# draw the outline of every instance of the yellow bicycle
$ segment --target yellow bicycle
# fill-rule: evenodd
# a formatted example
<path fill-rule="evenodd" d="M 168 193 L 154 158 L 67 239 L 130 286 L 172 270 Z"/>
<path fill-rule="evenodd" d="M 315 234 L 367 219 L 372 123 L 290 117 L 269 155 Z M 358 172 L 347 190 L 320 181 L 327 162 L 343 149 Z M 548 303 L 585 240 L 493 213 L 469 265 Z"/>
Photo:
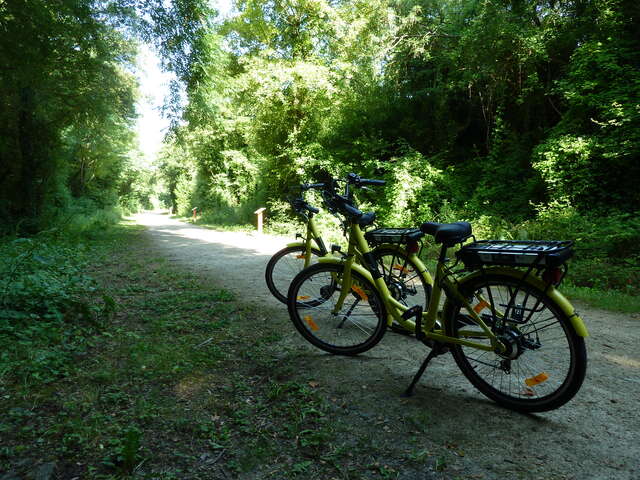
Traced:
<path fill-rule="evenodd" d="M 320 190 L 323 197 L 329 199 L 338 182 L 334 180 L 324 183 L 304 184 L 300 186 L 300 194 L 290 200 L 293 211 L 306 223 L 306 234 L 296 234 L 297 241 L 288 244 L 270 258 L 265 270 L 265 279 L 267 286 L 274 297 L 286 304 L 288 290 L 292 279 L 302 270 L 326 256 L 341 255 L 341 247 L 334 245 L 328 250 L 315 221 L 315 215 L 319 213 L 319 209 L 309 204 L 303 196 L 304 192 L 313 189 Z M 373 252 L 377 266 L 395 299 L 406 305 L 420 304 L 427 306 L 433 281 L 431 276 L 419 257 L 419 246 L 416 241 L 400 245 L 393 241 L 398 234 L 406 231 L 406 229 L 387 229 L 388 234 L 385 238 L 379 237 Z M 357 261 L 361 259 L 357 248 L 355 254 Z M 349 194 L 349 202 L 353 205 L 353 195 Z M 375 185 L 383 185 L 384 181 L 376 181 Z"/>
<path fill-rule="evenodd" d="M 329 204 L 344 217 L 349 227 L 347 254 L 342 258 L 324 257 L 294 277 L 288 292 L 288 309 L 292 322 L 305 339 L 320 349 L 336 354 L 353 355 L 369 350 L 381 340 L 388 326 L 395 321 L 431 349 L 405 393 L 410 395 L 431 359 L 450 350 L 463 374 L 485 395 L 505 407 L 524 412 L 538 412 L 558 408 L 573 398 L 583 383 L 587 362 L 584 338 L 588 335 L 586 327 L 570 303 L 557 288 L 566 273 L 566 263 L 572 253 L 571 242 L 532 242 L 475 241 L 460 248 L 453 263 L 447 256 L 448 250 L 473 238 L 471 225 L 465 222 L 449 223 L 424 223 L 411 240 L 428 234 L 441 246 L 432 291 L 426 312 L 420 304 L 409 306 L 395 298 L 380 272 L 366 238 L 376 238 L 377 231 L 363 232 L 371 223 L 371 216 L 355 208 L 346 196 L 333 192 Z M 348 181 L 354 186 L 367 185 L 370 181 L 351 174 Z M 356 264 L 356 251 L 363 260 Z M 444 308 L 438 309 L 444 293 Z"/>

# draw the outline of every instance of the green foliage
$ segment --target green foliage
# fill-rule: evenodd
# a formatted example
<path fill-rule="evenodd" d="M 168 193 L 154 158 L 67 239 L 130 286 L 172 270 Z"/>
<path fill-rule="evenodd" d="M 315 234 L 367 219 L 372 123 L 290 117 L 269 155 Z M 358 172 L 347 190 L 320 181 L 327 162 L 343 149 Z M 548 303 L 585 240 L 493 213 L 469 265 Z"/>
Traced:
<path fill-rule="evenodd" d="M 579 283 L 627 289 L 638 275 L 630 263 L 617 261 L 622 254 L 636 260 L 638 190 L 634 183 L 640 176 L 640 127 L 637 18 L 638 5 L 622 0 L 575 2 L 422 0 L 351 2 L 254 0 L 237 2 L 235 14 L 219 24 L 202 22 L 179 41 L 189 43 L 192 54 L 181 64 L 188 102 L 181 125 L 175 129 L 161 160 L 161 171 L 171 205 L 185 216 L 196 205 L 209 222 L 250 222 L 253 209 L 264 206 L 273 229 L 285 231 L 291 217 L 285 201 L 293 184 L 349 173 L 388 180 L 385 189 L 360 195 L 363 208 L 376 208 L 380 222 L 400 227 L 426 221 L 472 220 L 478 237 L 556 237 L 577 240 L 578 255 L 574 273 Z M 594 209 L 604 220 L 592 221 Z"/>
<path fill-rule="evenodd" d="M 548 206 L 541 206 L 536 220 L 527 222 L 521 227 L 533 239 L 546 239 L 555 238 L 575 241 L 576 259 L 572 262 L 571 281 L 578 286 L 595 287 L 602 289 L 612 288 L 637 294 L 640 281 L 640 221 L 635 214 L 602 211 L 600 215 L 595 212 L 583 214 L 569 204 L 561 202 L 555 202 Z"/>
<path fill-rule="evenodd" d="M 118 185 L 118 203 L 125 213 L 132 213 L 142 209 L 152 209 L 154 206 L 153 201 L 156 195 L 157 173 L 137 167 L 127 165 L 121 173 Z"/>
<path fill-rule="evenodd" d="M 122 437 L 110 439 L 108 446 L 110 453 L 103 461 L 103 465 L 124 475 L 130 475 L 134 473 L 136 467 L 140 464 L 141 458 L 140 454 L 142 433 L 140 429 L 135 427 L 129 427 L 122 432 Z"/>
<path fill-rule="evenodd" d="M 434 218 L 445 198 L 446 187 L 442 170 L 435 167 L 421 154 L 416 151 L 409 150 L 401 156 L 390 158 L 384 167 L 389 170 L 385 178 L 387 184 L 384 190 L 384 200 L 381 204 L 380 217 L 385 225 L 402 227 L 414 223 L 416 218 Z"/>
<path fill-rule="evenodd" d="M 0 345 L 0 380 L 6 377 L 18 378 L 27 383 L 49 382 L 66 375 L 73 369 L 73 361 L 77 356 L 86 352 L 92 342 L 90 337 L 100 325 L 102 320 L 113 312 L 114 305 L 113 300 L 101 291 L 92 279 L 85 274 L 83 270 L 86 253 L 83 246 L 66 244 L 42 235 L 34 238 L 21 238 L 3 241 L 0 245 Z"/>
<path fill-rule="evenodd" d="M 593 40 L 580 45 L 572 56 L 568 76 L 557 83 L 558 87 L 569 107 L 567 114 L 553 130 L 546 142 L 538 146 L 536 168 L 542 173 L 552 197 L 569 199 L 581 208 L 615 205 L 619 209 L 632 212 L 640 202 L 640 197 L 635 184 L 640 175 L 640 102 L 640 73 L 635 66 L 640 55 L 621 39 L 609 37 L 605 40 Z"/>
<path fill-rule="evenodd" d="M 117 204 L 116 187 L 120 172 L 132 147 L 133 137 L 131 128 L 135 115 L 135 81 L 129 71 L 135 50 L 132 45 L 107 17 L 101 17 L 98 11 L 99 5 L 89 1 L 60 1 L 38 0 L 33 2 L 4 2 L 0 8 L 3 34 L 0 44 L 0 57 L 2 64 L 12 66 L 2 70 L 0 94 L 0 124 L 2 132 L 0 139 L 0 213 L 3 220 L 0 230 L 8 230 L 19 222 L 22 230 L 34 232 L 52 222 L 52 214 L 68 207 L 72 198 L 89 198 L 100 208 Z"/>

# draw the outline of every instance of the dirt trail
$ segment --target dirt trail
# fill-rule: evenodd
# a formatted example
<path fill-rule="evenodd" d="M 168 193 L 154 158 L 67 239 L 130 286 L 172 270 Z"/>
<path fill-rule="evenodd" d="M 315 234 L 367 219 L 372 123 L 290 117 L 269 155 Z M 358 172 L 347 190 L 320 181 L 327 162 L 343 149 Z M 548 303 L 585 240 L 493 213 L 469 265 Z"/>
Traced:
<path fill-rule="evenodd" d="M 587 377 L 581 390 L 571 402 L 559 410 L 538 415 L 522 415 L 498 407 L 476 391 L 460 373 L 449 354 L 438 358 L 429 367 L 412 398 L 407 400 L 399 398 L 427 351 L 413 339 L 390 333 L 372 350 L 353 359 L 328 355 L 307 344 L 292 327 L 285 337 L 286 347 L 297 349 L 300 367 L 326 390 L 328 398 L 338 397 L 345 402 L 345 419 L 354 418 L 354 436 L 358 429 L 385 430 L 397 449 L 406 446 L 407 452 L 425 445 L 434 455 L 447 454 L 446 472 L 402 470 L 398 478 L 603 479 L 640 480 L 640 317 L 578 307 L 591 335 L 587 342 L 589 363 Z M 264 282 L 264 269 L 269 257 L 293 238 L 263 235 L 214 231 L 179 222 L 159 214 L 142 214 L 135 220 L 146 227 L 160 254 L 176 264 L 237 294 L 239 299 L 260 305 L 265 317 L 256 320 L 273 320 L 276 325 L 287 325 L 287 309 L 271 296 Z M 425 423 L 428 427 L 417 437 L 407 418 Z"/>

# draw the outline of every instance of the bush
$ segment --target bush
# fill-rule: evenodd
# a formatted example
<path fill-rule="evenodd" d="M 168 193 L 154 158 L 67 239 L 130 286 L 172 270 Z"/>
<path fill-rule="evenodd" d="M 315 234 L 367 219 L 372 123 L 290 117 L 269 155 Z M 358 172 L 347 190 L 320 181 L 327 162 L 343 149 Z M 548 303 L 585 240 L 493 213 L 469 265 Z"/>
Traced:
<path fill-rule="evenodd" d="M 582 256 L 590 258 L 607 257 L 614 259 L 623 259 L 632 256 L 640 255 L 640 215 L 610 210 L 601 212 L 593 211 L 587 214 L 580 212 L 566 201 L 556 201 L 544 206 L 538 206 L 538 214 L 535 220 L 522 224 L 533 239 L 554 238 L 572 240 L 576 241 L 576 247 Z"/>
<path fill-rule="evenodd" d="M 616 211 L 581 213 L 565 201 L 557 201 L 545 206 L 538 206 L 538 214 L 535 220 L 523 223 L 520 227 L 531 239 L 547 239 L 570 240 L 575 242 L 575 257 L 571 264 L 570 281 L 576 285 L 603 289 L 612 288 L 637 294 L 640 283 L 640 215 Z"/>
<path fill-rule="evenodd" d="M 114 307 L 113 300 L 101 293 L 92 279 L 83 273 L 85 253 L 82 247 L 62 243 L 44 235 L 36 237 L 5 240 L 0 246 L 0 353 L 0 381 L 7 375 L 27 381 L 33 380 L 46 382 L 67 374 L 71 370 L 74 357 L 87 349 L 87 337 L 100 326 L 100 320 L 110 313 Z"/>

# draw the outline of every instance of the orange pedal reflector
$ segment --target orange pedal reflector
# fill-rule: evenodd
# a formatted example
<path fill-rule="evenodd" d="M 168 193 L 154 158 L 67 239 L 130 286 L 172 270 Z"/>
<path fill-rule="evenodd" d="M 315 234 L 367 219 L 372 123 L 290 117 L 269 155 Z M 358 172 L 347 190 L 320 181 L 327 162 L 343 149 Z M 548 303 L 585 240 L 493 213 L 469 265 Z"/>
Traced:
<path fill-rule="evenodd" d="M 544 382 L 549 379 L 549 375 L 543 372 L 533 377 L 525 379 L 525 384 L 530 387 L 540 384 Z"/>
<path fill-rule="evenodd" d="M 296 258 L 299 259 L 304 259 L 305 257 L 305 255 L 297 255 Z"/>
<path fill-rule="evenodd" d="M 310 296 L 306 295 L 299 295 L 301 296 L 297 296 L 297 300 L 306 300 L 310 298 Z"/>
<path fill-rule="evenodd" d="M 368 297 L 362 288 L 356 285 L 352 285 L 352 290 L 363 300 L 368 301 Z"/>
<path fill-rule="evenodd" d="M 483 299 L 483 300 L 480 301 L 473 309 L 475 313 L 479 313 L 484 309 L 490 306 L 490 304 Z"/>
<path fill-rule="evenodd" d="M 309 326 L 313 331 L 318 331 L 319 329 L 318 325 L 316 324 L 312 318 L 312 317 L 307 315 L 307 316 L 304 317 L 304 320 Z"/>

